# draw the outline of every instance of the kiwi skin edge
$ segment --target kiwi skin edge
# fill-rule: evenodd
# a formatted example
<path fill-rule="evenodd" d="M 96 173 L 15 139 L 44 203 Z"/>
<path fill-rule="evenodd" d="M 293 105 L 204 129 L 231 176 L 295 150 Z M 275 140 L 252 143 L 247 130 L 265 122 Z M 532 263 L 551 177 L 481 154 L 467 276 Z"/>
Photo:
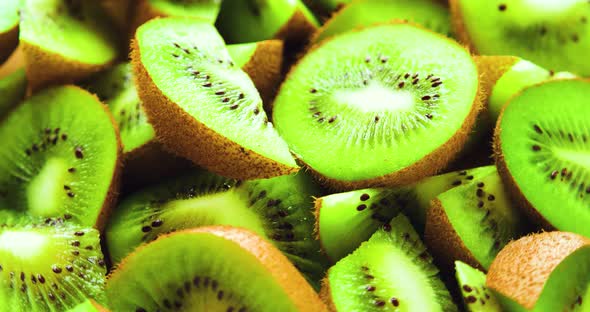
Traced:
<path fill-rule="evenodd" d="M 256 48 L 254 53 L 246 64 L 241 69 L 246 72 L 253 82 L 258 90 L 263 100 L 263 107 L 269 117 L 272 117 L 272 103 L 281 82 L 282 70 L 282 65 L 274 66 L 277 64 L 282 64 L 283 52 L 284 46 L 283 41 L 274 39 L 272 40 L 267 40 L 256 43 Z"/>
<path fill-rule="evenodd" d="M 19 40 L 19 29 L 17 23 L 15 26 L 6 32 L 0 34 L 0 65 L 5 61 L 16 48 L 18 44 Z"/>
<path fill-rule="evenodd" d="M 451 15 L 451 22 L 454 33 L 459 42 L 463 43 L 472 53 L 477 54 L 477 51 L 475 47 L 472 43 L 464 23 L 463 22 L 463 18 L 459 6 L 459 0 L 448 0 L 448 3 Z"/>

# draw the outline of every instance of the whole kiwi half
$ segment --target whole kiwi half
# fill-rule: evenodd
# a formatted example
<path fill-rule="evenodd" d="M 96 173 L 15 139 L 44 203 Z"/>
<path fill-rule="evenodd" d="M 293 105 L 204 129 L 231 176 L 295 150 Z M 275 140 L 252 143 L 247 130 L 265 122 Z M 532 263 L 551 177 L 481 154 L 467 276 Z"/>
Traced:
<path fill-rule="evenodd" d="M 2 64 L 16 48 L 18 44 L 19 20 L 18 13 L 18 9 L 20 2 L 19 0 L 9 0 L 0 2 L 0 64 Z"/>
<path fill-rule="evenodd" d="M 443 36 L 407 23 L 389 23 L 339 35 L 312 49 L 291 71 L 280 89 L 273 106 L 273 123 L 296 155 L 330 187 L 343 190 L 377 186 L 392 186 L 409 184 L 436 173 L 448 164 L 462 148 L 474 123 L 480 107 L 478 99 L 478 72 L 472 58 L 463 47 Z M 423 49 L 427 42 L 429 49 Z"/>
<path fill-rule="evenodd" d="M 502 111 L 495 130 L 494 146 L 496 163 L 502 179 L 516 201 L 518 207 L 523 207 L 530 217 L 546 229 L 557 229 L 590 236 L 590 211 L 588 207 L 590 200 L 590 171 L 586 155 L 590 147 L 590 130 L 587 123 L 587 117 L 590 113 L 590 108 L 587 104 L 587 99 L 590 95 L 590 82 L 584 80 L 566 79 L 547 82 L 526 89 L 511 99 Z"/>
<path fill-rule="evenodd" d="M 224 42 L 213 26 L 199 20 L 184 18 L 163 18 L 150 21 L 138 28 L 132 51 L 133 66 L 140 98 L 144 104 L 150 123 L 154 126 L 158 139 L 169 149 L 218 174 L 239 179 L 266 178 L 296 172 L 298 168 L 286 144 L 268 120 L 262 106 L 262 101 L 254 85 L 246 73 L 237 67 L 226 50 Z"/>
<path fill-rule="evenodd" d="M 315 292 L 281 252 L 264 239 L 245 229 L 223 226 L 214 226 L 182 231 L 163 236 L 151 243 L 139 248 L 125 259 L 109 277 L 107 285 L 107 294 L 111 307 L 116 311 L 149 311 L 179 309 L 190 311 L 325 311 L 325 307 Z"/>

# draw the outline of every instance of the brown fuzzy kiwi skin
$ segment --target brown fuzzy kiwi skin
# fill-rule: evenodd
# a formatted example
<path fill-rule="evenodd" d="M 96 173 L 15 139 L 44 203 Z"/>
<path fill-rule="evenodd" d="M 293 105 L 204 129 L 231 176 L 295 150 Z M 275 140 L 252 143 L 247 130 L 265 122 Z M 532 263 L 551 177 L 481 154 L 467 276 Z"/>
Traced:
<path fill-rule="evenodd" d="M 436 175 L 460 155 L 457 151 L 462 151 L 467 142 L 477 119 L 483 108 L 483 99 L 484 95 L 479 76 L 479 69 L 475 63 L 478 73 L 478 85 L 475 97 L 470 112 L 466 117 L 462 126 L 453 136 L 438 148 L 418 161 L 411 165 L 395 172 L 378 177 L 364 180 L 350 181 L 343 181 L 330 178 L 323 175 L 308 165 L 307 168 L 316 179 L 325 187 L 333 191 L 347 191 L 365 188 L 382 187 L 394 187 L 408 185 L 416 182 L 426 177 Z M 384 25 L 407 24 L 421 29 L 437 36 L 453 44 L 457 44 L 455 41 L 444 36 L 436 33 L 418 24 L 403 20 L 395 20 L 385 23 L 379 23 L 369 27 Z M 313 45 L 306 54 L 308 54 L 341 35 L 336 35 Z M 292 67 L 285 80 L 288 80 L 302 60 L 301 59 Z M 351 31 L 360 31 L 366 28 L 358 28 Z"/>
<path fill-rule="evenodd" d="M 159 236 L 156 241 L 164 239 L 170 236 L 194 233 L 206 233 L 214 235 L 232 242 L 236 244 L 256 257 L 283 290 L 290 299 L 296 306 L 299 311 L 308 311 L 312 312 L 317 311 L 327 311 L 326 307 L 317 294 L 305 279 L 287 258 L 273 245 L 266 240 L 246 229 L 229 226 L 206 226 L 176 232 Z M 117 272 L 124 269 L 127 265 L 127 261 L 133 254 L 123 259 L 117 267 L 107 276 L 107 280 L 116 278 Z M 144 244 L 136 249 L 134 253 L 141 251 L 148 244 Z"/>
<path fill-rule="evenodd" d="M 464 0 L 448 0 L 448 4 L 450 9 L 451 17 L 451 22 L 455 36 L 458 40 L 460 42 L 466 45 L 474 54 L 478 54 L 476 48 L 472 43 L 463 20 L 462 14 L 460 8 L 460 1 L 466 1 Z M 466 0 L 471 1 L 473 0 Z"/>
<path fill-rule="evenodd" d="M 327 259 L 329 263 L 335 263 L 334 259 L 329 256 L 325 250 L 320 235 L 320 212 L 323 202 L 322 198 L 314 198 L 314 206 L 313 210 L 314 218 L 314 224 L 313 235 L 316 240 L 320 243 L 320 251 L 323 256 Z M 322 281 L 322 285 L 327 282 L 327 277 Z M 322 288 L 323 290 L 323 285 Z"/>
<path fill-rule="evenodd" d="M 331 290 L 329 280 L 327 276 L 322 279 L 321 283 L 321 287 L 319 295 L 321 299 L 326 305 L 328 309 L 328 311 L 332 312 L 336 312 L 338 311 L 333 301 L 332 302 Z"/>
<path fill-rule="evenodd" d="M 11 74 L 17 70 L 24 67 L 24 58 L 22 49 L 19 45 L 10 56 L 0 67 L 0 79 L 5 77 Z"/>
<path fill-rule="evenodd" d="M 503 248 L 492 263 L 487 275 L 486 286 L 491 289 L 511 299 L 527 309 L 532 309 L 539 298 L 546 282 L 553 270 L 570 254 L 581 248 L 590 248 L 590 239 L 572 233 L 555 231 L 533 234 L 512 242 Z"/>
<path fill-rule="evenodd" d="M 131 11 L 130 8 L 135 4 L 131 3 L 135 0 L 99 0 L 102 7 L 107 14 L 115 23 L 119 29 L 127 29 Z"/>
<path fill-rule="evenodd" d="M 9 30 L 0 34 L 0 65 L 10 56 L 10 54 L 14 51 L 18 45 L 19 39 L 19 30 L 18 23 Z"/>
<path fill-rule="evenodd" d="M 283 41 L 275 39 L 262 41 L 256 44 L 256 50 L 248 62 L 242 68 L 250 77 L 262 97 L 265 110 L 269 116 L 272 110 L 272 103 L 282 79 L 283 48 L 284 46 Z"/>
<path fill-rule="evenodd" d="M 439 268 L 445 272 L 453 272 L 455 260 L 459 260 L 468 264 L 473 267 L 485 272 L 484 268 L 465 245 L 453 227 L 440 201 L 435 198 L 430 203 L 430 207 L 427 211 L 426 225 L 425 228 L 424 241 L 435 258 Z"/>
<path fill-rule="evenodd" d="M 132 50 L 131 55 L 136 85 L 138 89 L 138 94 L 144 106 L 149 121 L 154 127 L 158 141 L 177 154 L 190 160 L 196 164 L 204 167 L 213 172 L 226 177 L 244 180 L 262 178 L 268 178 L 297 172 L 299 168 L 284 165 L 243 147 L 219 134 L 198 121 L 169 99 L 158 89 L 141 62 L 141 52 L 135 38 L 132 42 Z"/>
<path fill-rule="evenodd" d="M 497 81 L 520 60 L 518 57 L 512 56 L 489 56 L 477 55 L 473 57 L 480 73 L 480 80 L 483 91 L 484 97 L 487 101 L 491 95 L 492 90 Z"/>
<path fill-rule="evenodd" d="M 285 41 L 289 45 L 302 45 L 306 43 L 311 35 L 317 30 L 317 27 L 310 22 L 300 9 L 296 9 L 296 10 L 286 24 L 281 27 L 274 36 L 273 38 L 278 39 Z"/>

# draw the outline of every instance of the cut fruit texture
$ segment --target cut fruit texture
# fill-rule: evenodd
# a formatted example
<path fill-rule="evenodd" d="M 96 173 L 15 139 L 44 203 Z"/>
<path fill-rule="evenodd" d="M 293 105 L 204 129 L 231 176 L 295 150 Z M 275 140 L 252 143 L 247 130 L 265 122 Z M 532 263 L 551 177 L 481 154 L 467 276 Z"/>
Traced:
<path fill-rule="evenodd" d="M 19 24 L 18 7 L 20 4 L 20 0 L 6 0 L 1 2 L 0 3 L 0 64 L 2 64 L 16 48 L 18 44 L 18 28 Z"/>
<path fill-rule="evenodd" d="M 455 264 L 456 277 L 461 291 L 463 301 L 466 308 L 469 312 L 501 312 L 503 311 L 499 303 L 492 292 L 486 288 L 485 284 L 486 278 L 486 274 L 460 261 L 456 261 Z"/>

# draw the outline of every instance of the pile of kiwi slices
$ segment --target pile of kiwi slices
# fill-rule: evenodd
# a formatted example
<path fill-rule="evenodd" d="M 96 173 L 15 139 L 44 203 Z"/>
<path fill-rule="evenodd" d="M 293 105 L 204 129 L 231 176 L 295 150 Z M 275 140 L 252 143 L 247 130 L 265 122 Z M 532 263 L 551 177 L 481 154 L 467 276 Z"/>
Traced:
<path fill-rule="evenodd" d="M 210 311 L 231 312 L 317 311 L 478 312 L 590 312 L 590 57 L 590 3 L 584 0 L 0 0 L 0 312 Z"/>

